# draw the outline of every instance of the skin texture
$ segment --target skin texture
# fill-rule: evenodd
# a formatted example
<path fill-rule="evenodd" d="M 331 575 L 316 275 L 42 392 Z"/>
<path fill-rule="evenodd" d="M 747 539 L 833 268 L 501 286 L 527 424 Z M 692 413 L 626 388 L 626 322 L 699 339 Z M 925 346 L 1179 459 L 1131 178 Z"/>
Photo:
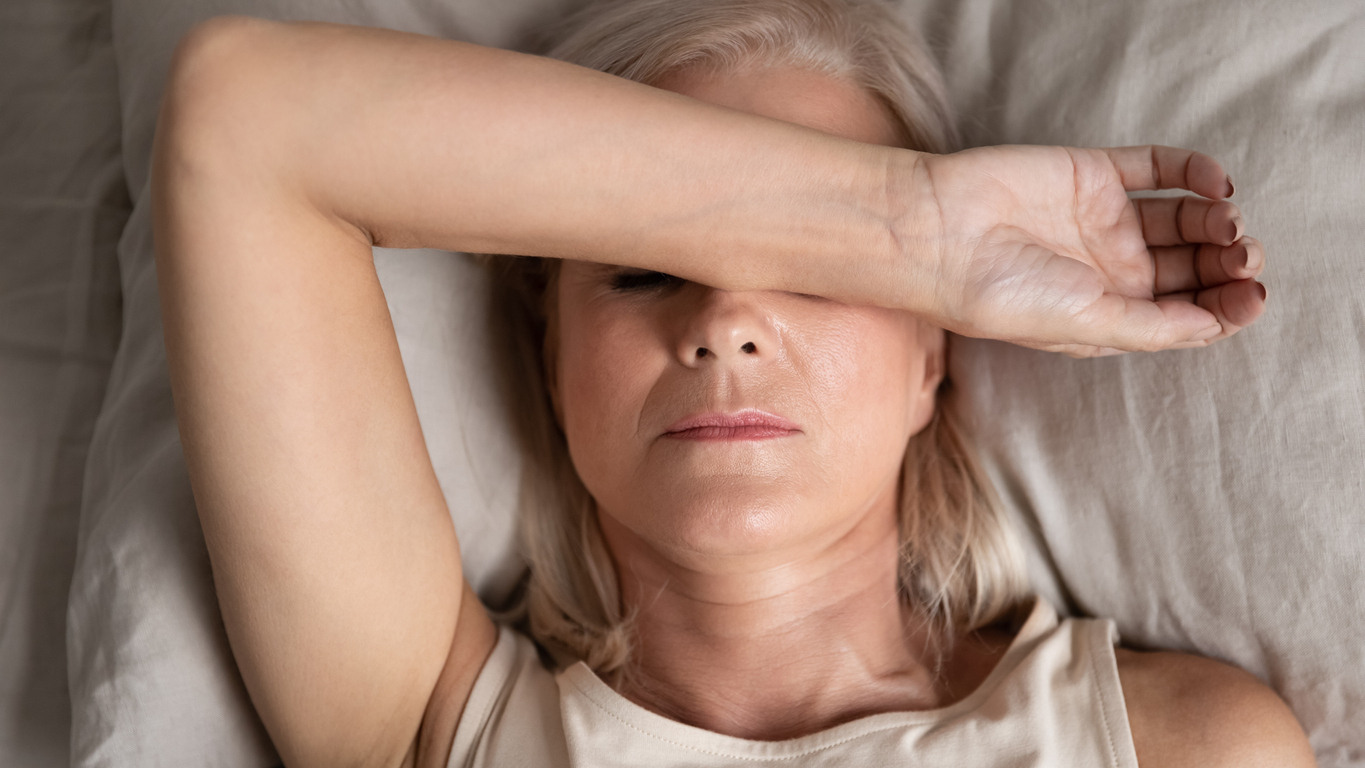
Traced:
<path fill-rule="evenodd" d="M 1244 223 L 1237 207 L 1228 201 L 1190 197 L 1129 200 L 1128 191 L 1183 186 L 1215 199 L 1232 193 L 1231 181 L 1210 157 L 1158 147 L 1082 150 L 1063 148 L 986 147 L 927 159 L 923 169 L 932 186 L 944 189 L 934 210 L 949 231 L 973 234 L 976 243 L 974 260 L 943 259 L 947 284 L 964 286 L 953 307 L 931 313 L 942 326 L 966 335 L 997 338 L 1081 357 L 1118 354 L 1124 350 L 1199 347 L 1226 338 L 1255 321 L 1264 310 L 1266 290 L 1254 279 L 1264 266 L 1264 249 L 1258 241 L 1244 235 Z M 1058 342 L 1058 321 L 1072 325 L 1111 329 L 1113 342 Z M 1072 212 L 1066 225 L 1037 227 L 1033 216 L 1038 209 Z M 1206 328 L 1179 341 L 1167 335 L 1169 324 Z M 1037 236 L 1022 241 L 1015 234 L 1019 226 L 1033 229 Z M 1038 194 L 1020 195 L 1030 184 L 1041 182 Z M 1012 162 L 998 163 L 1007 152 Z"/>
<path fill-rule="evenodd" d="M 599 516 L 631 609 L 638 611 L 642 672 L 623 693 L 649 708 L 694 725 L 746 738 L 777 739 L 812 732 L 871 712 L 939 707 L 975 686 L 954 675 L 935 681 L 925 635 L 907 630 L 918 617 L 896 597 L 898 475 L 904 446 L 930 419 L 943 370 L 944 334 L 906 311 L 860 306 L 781 291 L 727 291 L 656 274 L 643 288 L 613 289 L 613 279 L 649 280 L 637 270 L 566 261 L 559 282 L 560 338 L 555 395 L 576 469 L 599 503 Z M 660 86 L 713 103 L 798 123 L 861 141 L 896 146 L 897 133 L 886 109 L 862 90 L 819 74 L 790 69 L 757 68 L 715 75 L 695 70 L 676 74 Z M 665 434 L 672 423 L 701 412 L 732 413 L 753 408 L 784 417 L 799 427 L 790 437 L 720 442 L 673 439 Z M 977 680 L 987 674 L 995 659 L 977 654 L 957 672 Z"/>
<path fill-rule="evenodd" d="M 1261 313 L 1261 297 L 1247 298 L 1265 256 L 1233 223 L 1236 206 L 1190 198 L 1181 209 L 1119 204 L 1123 189 L 1179 187 L 1218 199 L 1232 191 L 1212 158 L 1173 148 L 996 148 L 935 158 L 822 133 L 842 110 L 809 108 L 815 130 L 534 57 L 384 30 L 227 17 L 197 26 L 176 49 L 154 145 L 151 183 L 158 286 L 178 423 L 228 640 L 254 706 L 287 766 L 444 765 L 470 686 L 495 642 L 494 627 L 463 581 L 458 541 L 425 445 L 371 252 L 374 245 L 557 256 L 673 274 L 693 282 L 655 304 L 593 303 L 588 282 L 575 318 L 613 332 L 618 347 L 593 351 L 581 333 L 572 344 L 606 364 L 631 343 L 645 356 L 618 386 L 639 433 L 610 411 L 593 427 L 590 371 L 563 375 L 563 411 L 580 441 L 595 428 L 607 454 L 682 488 L 712 473 L 741 491 L 663 521 L 632 504 L 644 491 L 579 449 L 575 454 L 612 512 L 603 523 L 632 578 L 626 595 L 643 605 L 665 574 L 682 580 L 657 603 L 659 621 L 700 621 L 702 658 L 749 664 L 735 638 L 745 634 L 807 644 L 782 626 L 839 640 L 839 622 L 865 618 L 850 682 L 873 681 L 858 690 L 799 661 L 750 698 L 719 702 L 677 674 L 678 696 L 655 705 L 699 722 L 729 721 L 747 733 L 790 734 L 873 710 L 928 705 L 966 694 L 1003 640 L 982 635 L 942 691 L 923 682 L 921 643 L 886 601 L 890 535 L 881 464 L 840 461 L 819 471 L 848 485 L 835 497 L 815 484 L 773 495 L 790 523 L 758 511 L 757 493 L 849 443 L 842 430 L 869 418 L 837 389 L 851 386 L 882 408 L 868 435 L 890 444 L 923 423 L 913 394 L 934 379 L 934 325 L 1086 354 L 1107 347 L 1157 349 L 1183 345 L 1202 330 L 1226 335 Z M 646 435 L 677 412 L 744 396 L 774 400 L 805 429 L 787 448 L 751 451 L 757 478 L 743 478 L 741 454 L 691 445 L 679 476 L 666 479 Z M 1223 741 L 1266 746 L 1277 729 L 1220 708 L 1222 693 L 1196 709 L 1216 756 Z M 723 343 L 698 366 L 683 364 L 696 333 L 759 319 L 744 359 Z M 1158 710 L 1174 695 L 1169 664 L 1135 666 Z M 822 367 L 826 355 L 850 365 L 871 348 L 891 361 L 840 380 Z M 808 82 L 793 104 L 836 96 L 839 89 Z M 812 698 L 787 717 L 773 708 L 797 693 Z M 1164 739 L 1164 720 L 1138 717 L 1137 725 Z M 1154 259 L 1146 247 L 1203 244 Z M 1285 723 L 1281 704 L 1255 710 Z M 1156 289 L 1191 295 L 1154 303 Z M 736 537 L 717 537 L 705 516 Z"/>
<path fill-rule="evenodd" d="M 552 396 L 578 472 L 599 503 L 599 515 L 629 608 L 636 612 L 641 655 L 640 673 L 619 691 L 644 707 L 699 727 L 750 739 L 790 739 L 876 712 L 942 708 L 973 692 L 1006 650 L 1010 636 L 992 629 L 958 638 L 941 677 L 931 671 L 936 659 L 914 611 L 896 597 L 897 481 L 902 446 L 929 421 L 944 368 L 944 334 L 907 313 L 776 291 L 732 292 L 629 268 L 566 261 L 558 285 L 560 341 Z M 1280 699 L 1245 673 L 1210 660 L 1178 654 L 1119 653 L 1120 673 L 1142 766 L 1219 765 L 1230 756 L 1275 756 L 1277 766 L 1312 761 L 1300 731 Z M 879 102 L 850 84 L 799 69 L 761 67 L 735 72 L 683 71 L 659 85 L 688 96 L 857 139 L 894 146 L 898 138 L 889 114 Z M 671 439 L 667 426 L 694 413 L 748 409 L 778 414 L 800 425 L 792 436 L 758 441 L 703 442 Z"/>
<path fill-rule="evenodd" d="M 1145 652 L 1116 648 L 1118 667 L 1139 765 L 1185 768 L 1204 766 L 1236 766 L 1240 768 L 1280 768 L 1287 766 L 1316 767 L 1317 763 L 1312 749 L 1293 713 L 1279 696 L 1252 675 L 1236 667 L 1202 657 L 1168 652 Z"/>

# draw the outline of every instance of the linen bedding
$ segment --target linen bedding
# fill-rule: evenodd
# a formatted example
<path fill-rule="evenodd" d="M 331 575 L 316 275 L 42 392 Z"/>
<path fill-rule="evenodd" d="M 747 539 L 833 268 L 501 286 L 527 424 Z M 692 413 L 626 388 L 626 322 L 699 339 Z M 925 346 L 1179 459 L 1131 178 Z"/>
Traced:
<path fill-rule="evenodd" d="M 1365 508 L 1365 184 L 1365 6 L 1352 2 L 1138 0 L 1100 4 L 1074 0 L 927 0 L 902 4 L 940 54 L 968 143 L 1169 144 L 1209 151 L 1230 169 L 1253 234 L 1267 244 L 1270 305 L 1260 323 L 1210 350 L 1080 361 L 986 341 L 956 340 L 951 363 L 984 454 L 1028 547 L 1031 575 L 1042 594 L 1066 612 L 1115 618 L 1126 643 L 1199 652 L 1240 665 L 1274 686 L 1298 714 L 1324 767 L 1365 766 Z M 226 645 L 174 424 L 157 308 L 147 193 L 148 158 L 162 84 L 175 42 L 194 22 L 224 13 L 369 24 L 515 48 L 570 0 L 19 0 L 0 11 L 0 522 L 0 765 L 272 765 L 278 760 L 250 706 Z M 503 598 L 520 570 L 510 536 L 520 468 L 491 368 L 485 278 L 467 257 L 432 251 L 380 251 L 377 261 L 431 454 L 462 540 L 469 577 L 489 602 Z"/>
<path fill-rule="evenodd" d="M 83 0 L 8 0 L 0 5 L 0 766 L 66 766 L 71 718 L 64 637 L 67 595 L 74 568 L 83 469 L 87 450 L 119 336 L 119 285 L 115 247 L 131 207 L 120 163 L 119 105 L 108 4 Z"/>

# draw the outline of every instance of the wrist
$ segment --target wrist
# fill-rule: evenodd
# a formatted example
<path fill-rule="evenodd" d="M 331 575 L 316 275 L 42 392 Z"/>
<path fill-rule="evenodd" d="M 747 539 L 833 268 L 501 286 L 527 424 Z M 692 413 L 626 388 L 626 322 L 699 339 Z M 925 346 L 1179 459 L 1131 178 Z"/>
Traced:
<path fill-rule="evenodd" d="M 884 270 L 877 285 L 886 295 L 876 302 L 880 305 L 906 310 L 922 316 L 935 317 L 940 314 L 946 235 L 932 168 L 937 155 L 900 149 L 888 151 L 885 160 L 883 200 L 880 207 L 886 232 L 887 247 L 877 262 Z"/>

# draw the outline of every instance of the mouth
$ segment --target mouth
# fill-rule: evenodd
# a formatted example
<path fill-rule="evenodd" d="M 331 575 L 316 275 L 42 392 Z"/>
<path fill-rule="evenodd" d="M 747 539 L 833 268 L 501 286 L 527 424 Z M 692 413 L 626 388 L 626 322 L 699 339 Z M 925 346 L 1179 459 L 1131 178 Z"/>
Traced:
<path fill-rule="evenodd" d="M 705 441 L 741 441 L 770 439 L 790 436 L 801 431 L 797 425 L 782 417 L 756 409 L 747 409 L 732 413 L 709 412 L 688 417 L 673 424 L 662 436 L 675 439 Z"/>

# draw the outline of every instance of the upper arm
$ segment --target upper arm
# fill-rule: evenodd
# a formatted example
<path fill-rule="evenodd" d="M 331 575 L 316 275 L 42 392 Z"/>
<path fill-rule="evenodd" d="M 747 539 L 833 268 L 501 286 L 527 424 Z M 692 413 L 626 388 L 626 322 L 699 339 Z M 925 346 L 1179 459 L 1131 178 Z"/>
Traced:
<path fill-rule="evenodd" d="M 314 208 L 285 159 L 290 141 L 287 109 L 251 91 L 269 92 L 270 46 L 260 44 L 267 22 L 216 21 L 193 31 L 177 52 L 158 129 L 152 177 L 157 266 L 168 359 L 180 431 L 230 644 L 253 702 L 287 765 L 395 764 L 412 758 L 420 726 L 443 717 L 431 698 L 440 689 L 458 709 L 493 640 L 488 617 L 465 601 L 456 533 L 429 458 L 367 239 L 354 227 Z"/>
<path fill-rule="evenodd" d="M 1139 652 L 1117 648 L 1118 669 L 1139 764 L 1144 768 L 1171 768 L 1179 766 L 1225 766 L 1238 768 L 1316 766 L 1314 754 L 1294 714 L 1275 692 L 1241 669 L 1199 656 L 1166 652 Z"/>

